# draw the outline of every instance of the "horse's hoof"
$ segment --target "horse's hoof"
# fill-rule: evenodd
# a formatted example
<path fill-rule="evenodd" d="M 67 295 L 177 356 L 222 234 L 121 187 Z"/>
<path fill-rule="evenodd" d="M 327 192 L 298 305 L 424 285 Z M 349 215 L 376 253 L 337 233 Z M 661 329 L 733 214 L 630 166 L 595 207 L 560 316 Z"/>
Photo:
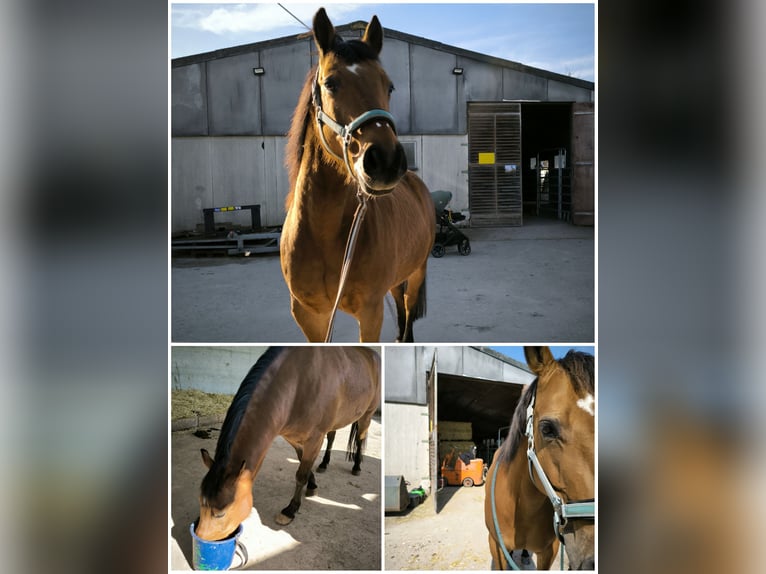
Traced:
<path fill-rule="evenodd" d="M 306 497 L 311 497 L 315 496 L 317 492 L 317 488 L 313 488 L 315 489 L 307 489 L 306 493 Z"/>
<path fill-rule="evenodd" d="M 318 466 L 316 470 L 317 473 L 322 473 L 326 471 L 327 467 L 328 466 Z"/>
<path fill-rule="evenodd" d="M 361 470 L 359 469 L 352 469 L 352 475 L 357 476 L 359 476 L 361 474 Z"/>
<path fill-rule="evenodd" d="M 293 520 L 293 518 L 291 518 L 281 513 L 278 513 L 275 518 L 275 521 L 280 525 L 286 525 L 290 524 Z"/>

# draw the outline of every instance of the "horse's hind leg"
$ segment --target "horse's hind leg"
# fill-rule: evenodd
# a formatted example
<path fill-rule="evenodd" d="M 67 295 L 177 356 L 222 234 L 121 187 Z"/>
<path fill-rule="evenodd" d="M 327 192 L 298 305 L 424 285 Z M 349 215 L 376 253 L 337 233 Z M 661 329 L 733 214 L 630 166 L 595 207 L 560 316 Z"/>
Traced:
<path fill-rule="evenodd" d="M 406 321 L 403 335 L 400 342 L 414 342 L 413 325 L 414 321 L 426 315 L 426 262 L 408 278 L 404 295 L 404 305 L 406 312 Z"/>
<path fill-rule="evenodd" d="M 296 486 L 293 497 L 290 502 L 275 518 L 276 522 L 281 525 L 286 525 L 292 522 L 301 504 L 301 500 L 304 487 L 309 483 L 309 491 L 307 495 L 314 495 L 317 487 L 311 468 L 320 451 L 324 435 L 320 435 L 312 439 L 301 447 L 293 445 L 300 459 L 299 467 L 296 473 Z"/>
<path fill-rule="evenodd" d="M 317 468 L 317 472 L 324 472 L 327 468 L 330 460 L 331 452 L 335 437 L 336 431 L 334 430 L 327 433 L 327 444 L 324 456 L 321 463 Z"/>
<path fill-rule="evenodd" d="M 377 407 L 377 401 L 368 411 L 364 413 L 360 419 L 352 425 L 349 441 L 349 453 L 353 453 L 354 465 L 352 469 L 352 475 L 361 475 L 361 463 L 363 456 L 363 450 L 372 417 Z M 355 443 L 352 445 L 352 440 Z"/>
<path fill-rule="evenodd" d="M 404 295 L 407 284 L 406 281 L 394 287 L 390 290 L 396 305 L 397 316 L 398 332 L 396 341 L 401 342 L 404 338 L 406 327 L 406 314 L 407 316 L 404 300 Z"/>

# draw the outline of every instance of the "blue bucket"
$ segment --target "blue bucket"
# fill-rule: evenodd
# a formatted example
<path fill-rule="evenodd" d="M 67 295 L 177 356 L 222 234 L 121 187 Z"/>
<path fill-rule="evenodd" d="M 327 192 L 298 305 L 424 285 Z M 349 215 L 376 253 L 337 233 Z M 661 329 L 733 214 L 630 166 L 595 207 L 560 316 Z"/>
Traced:
<path fill-rule="evenodd" d="M 193 570 L 227 570 L 231 568 L 236 551 L 239 550 L 240 563 L 237 567 L 243 566 L 247 561 L 247 551 L 239 539 L 243 529 L 241 523 L 235 532 L 225 539 L 220 541 L 209 541 L 199 538 L 195 533 L 196 521 L 190 527 L 193 550 Z"/>

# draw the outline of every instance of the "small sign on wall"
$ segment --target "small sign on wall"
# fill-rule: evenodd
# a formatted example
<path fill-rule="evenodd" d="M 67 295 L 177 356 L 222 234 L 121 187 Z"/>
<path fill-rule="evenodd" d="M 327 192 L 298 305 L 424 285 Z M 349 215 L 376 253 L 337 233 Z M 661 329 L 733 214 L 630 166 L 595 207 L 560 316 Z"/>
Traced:
<path fill-rule="evenodd" d="M 478 152 L 478 163 L 484 165 L 488 164 L 490 165 L 495 163 L 495 152 Z"/>

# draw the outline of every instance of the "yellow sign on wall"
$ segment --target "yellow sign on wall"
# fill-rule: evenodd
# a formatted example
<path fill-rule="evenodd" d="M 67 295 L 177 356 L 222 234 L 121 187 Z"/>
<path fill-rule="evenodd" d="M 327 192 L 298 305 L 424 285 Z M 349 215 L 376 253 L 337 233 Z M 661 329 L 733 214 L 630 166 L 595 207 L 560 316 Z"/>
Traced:
<path fill-rule="evenodd" d="M 479 152 L 478 157 L 478 164 L 495 164 L 495 153 L 491 152 Z"/>

